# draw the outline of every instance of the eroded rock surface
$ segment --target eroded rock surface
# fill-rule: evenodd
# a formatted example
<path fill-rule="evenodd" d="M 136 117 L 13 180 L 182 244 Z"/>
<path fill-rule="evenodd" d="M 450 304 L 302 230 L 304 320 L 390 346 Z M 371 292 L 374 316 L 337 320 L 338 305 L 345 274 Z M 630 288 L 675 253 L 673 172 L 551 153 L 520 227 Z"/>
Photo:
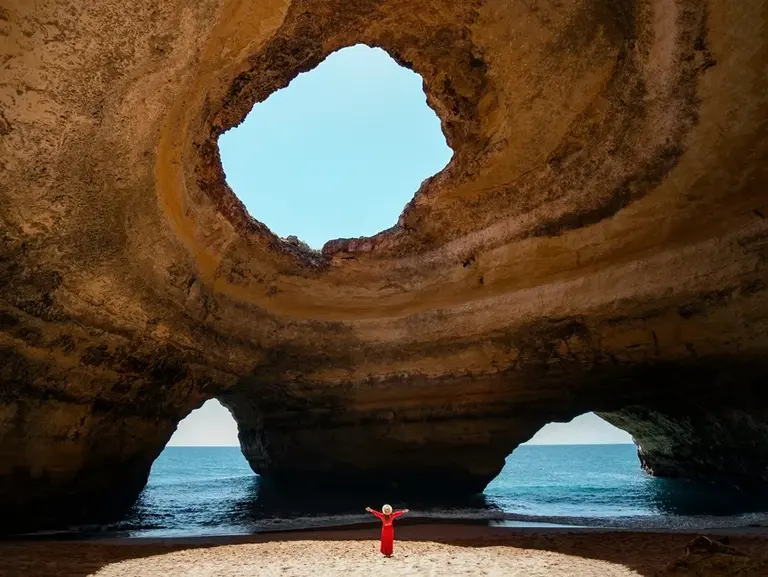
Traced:
<path fill-rule="evenodd" d="M 390 484 L 415 487 L 439 474 L 454 491 L 479 490 L 498 472 L 506 455 L 544 424 L 595 409 L 636 436 L 648 471 L 744 485 L 768 481 L 766 377 L 768 370 L 768 3 L 763 0 L 495 0 L 460 2 L 446 0 L 142 1 L 3 0 L 0 13 L 0 495 L 5 521 L 21 515 L 32 526 L 94 518 L 133 500 L 178 421 L 208 398 L 221 397 L 239 420 L 242 448 L 256 470 L 283 481 L 386 478 Z M 424 78 L 424 88 L 455 154 L 449 166 L 422 186 L 393 228 L 371 238 L 330 241 L 319 255 L 277 238 L 242 207 L 225 183 L 216 145 L 218 135 L 243 120 L 250 108 L 337 49 L 359 43 L 380 47 Z"/>

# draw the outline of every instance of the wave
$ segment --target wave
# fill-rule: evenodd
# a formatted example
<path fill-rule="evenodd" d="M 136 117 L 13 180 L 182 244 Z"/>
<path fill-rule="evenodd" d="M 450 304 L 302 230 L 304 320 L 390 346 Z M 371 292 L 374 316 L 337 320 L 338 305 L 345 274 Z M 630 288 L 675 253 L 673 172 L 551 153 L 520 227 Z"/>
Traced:
<path fill-rule="evenodd" d="M 533 526 L 548 525 L 552 526 L 650 530 L 660 529 L 670 530 L 735 529 L 753 527 L 768 527 L 768 513 L 751 513 L 734 516 L 638 516 L 606 517 L 540 515 L 529 515 L 517 513 L 501 513 L 489 511 L 482 512 L 474 511 L 453 511 L 451 512 L 433 512 L 413 516 L 414 519 L 427 519 L 461 521 L 515 522 L 517 526 L 524 526 L 529 523 Z"/>

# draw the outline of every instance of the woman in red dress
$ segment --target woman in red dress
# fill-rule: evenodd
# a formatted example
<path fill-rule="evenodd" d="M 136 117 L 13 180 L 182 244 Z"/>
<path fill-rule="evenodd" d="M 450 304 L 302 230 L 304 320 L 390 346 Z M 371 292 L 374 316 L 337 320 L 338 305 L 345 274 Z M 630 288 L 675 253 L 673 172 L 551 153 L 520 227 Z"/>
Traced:
<path fill-rule="evenodd" d="M 382 512 L 378 512 L 367 506 L 366 511 L 371 513 L 382 521 L 381 542 L 380 550 L 382 554 L 388 557 L 393 554 L 394 531 L 393 522 L 395 519 L 403 515 L 409 511 L 408 509 L 393 512 L 391 505 L 385 504 L 382 508 Z"/>

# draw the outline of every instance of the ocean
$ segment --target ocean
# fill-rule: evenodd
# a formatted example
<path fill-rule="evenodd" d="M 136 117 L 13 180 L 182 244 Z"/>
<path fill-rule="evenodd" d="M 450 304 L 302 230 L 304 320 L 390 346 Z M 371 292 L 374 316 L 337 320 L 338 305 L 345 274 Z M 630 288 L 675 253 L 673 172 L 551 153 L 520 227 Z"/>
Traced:
<path fill-rule="evenodd" d="M 678 480 L 654 479 L 640 469 L 634 445 L 523 445 L 507 458 L 506 467 L 481 495 L 454 500 L 392 502 L 393 506 L 411 508 L 410 519 L 487 521 L 492 524 L 506 526 L 552 527 L 556 526 L 655 529 L 707 529 L 768 525 L 768 495 L 756 495 Z M 364 511 L 365 506 L 380 507 L 382 503 L 365 501 L 364 496 L 315 494 L 281 496 L 261 486 L 237 447 L 167 447 L 154 464 L 147 485 L 136 504 L 123 521 L 98 528 L 100 534 L 133 537 L 170 537 L 248 534 L 255 532 L 339 526 L 373 521 Z"/>

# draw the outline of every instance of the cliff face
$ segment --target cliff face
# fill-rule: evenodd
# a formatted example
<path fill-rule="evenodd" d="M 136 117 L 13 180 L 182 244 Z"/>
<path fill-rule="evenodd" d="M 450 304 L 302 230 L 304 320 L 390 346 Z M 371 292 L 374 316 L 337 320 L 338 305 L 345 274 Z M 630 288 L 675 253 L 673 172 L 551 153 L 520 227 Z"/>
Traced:
<path fill-rule="evenodd" d="M 768 482 L 768 122 L 768 3 L 763 0 L 550 0 L 453 2 L 448 0 L 142 1 L 89 3 L 5 0 L 0 8 L 0 147 L 0 503 L 7 521 L 19 510 L 31 526 L 95 518 L 132 502 L 179 420 L 208 398 L 219 397 L 238 418 L 242 448 L 255 470 L 283 482 L 383 479 L 402 488 L 415 488 L 439 474 L 450 491 L 480 490 L 501 468 L 504 457 L 548 422 L 595 410 L 636 437 L 644 466 L 653 473 L 748 485 Z M 426 94 L 455 153 L 449 167 L 422 185 L 394 228 L 371 238 L 330 241 L 319 255 L 279 239 L 245 211 L 224 182 L 216 137 L 243 119 L 252 106 L 339 48 L 359 43 L 380 47 L 423 77 Z"/>

